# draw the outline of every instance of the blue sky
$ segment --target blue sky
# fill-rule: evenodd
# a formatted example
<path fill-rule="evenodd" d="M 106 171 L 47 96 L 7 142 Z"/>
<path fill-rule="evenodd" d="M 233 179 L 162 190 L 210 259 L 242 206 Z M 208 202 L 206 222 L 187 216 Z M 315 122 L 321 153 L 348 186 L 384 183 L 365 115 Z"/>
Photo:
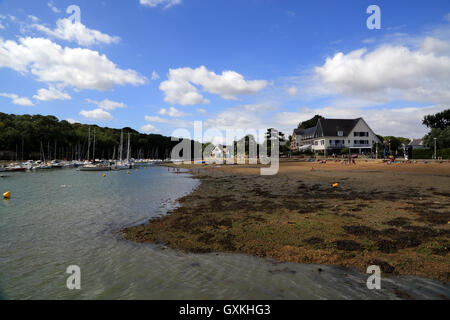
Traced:
<path fill-rule="evenodd" d="M 192 129 L 192 121 L 203 121 L 203 127 L 220 130 L 276 127 L 290 133 L 299 121 L 305 120 L 317 113 L 334 118 L 363 117 L 378 134 L 420 137 L 427 131 L 420 123 L 423 115 L 447 109 L 450 104 L 450 1 L 335 1 L 205 0 L 49 1 L 2 0 L 0 4 L 0 112 L 20 114 L 50 114 L 62 119 L 118 128 L 129 126 L 141 131 L 171 135 L 176 128 Z M 377 4 L 381 10 L 381 30 L 369 30 L 366 25 L 368 5 Z M 68 19 L 72 14 L 65 11 L 71 5 L 79 6 L 81 14 L 80 21 Z"/>

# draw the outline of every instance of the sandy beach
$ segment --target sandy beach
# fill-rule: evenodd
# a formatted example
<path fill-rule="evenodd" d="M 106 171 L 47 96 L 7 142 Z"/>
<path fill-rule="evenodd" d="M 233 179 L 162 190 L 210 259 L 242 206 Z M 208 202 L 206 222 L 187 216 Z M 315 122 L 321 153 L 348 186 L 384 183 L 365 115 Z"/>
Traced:
<path fill-rule="evenodd" d="M 180 200 L 181 206 L 164 216 L 150 221 L 144 225 L 123 229 L 124 238 L 134 241 L 165 244 L 173 248 L 189 252 L 232 252 L 272 258 L 280 261 L 351 266 L 365 272 L 368 266 L 374 264 L 379 265 L 384 273 L 400 275 L 416 275 L 448 282 L 450 277 L 449 239 L 450 235 L 450 163 L 399 163 L 388 165 L 379 161 L 358 161 L 353 165 L 345 165 L 339 162 L 329 162 L 324 164 L 294 161 L 281 161 L 278 175 L 261 177 L 259 165 L 183 165 L 179 167 L 190 168 L 194 178 L 202 180 L 200 186 L 192 193 Z"/>

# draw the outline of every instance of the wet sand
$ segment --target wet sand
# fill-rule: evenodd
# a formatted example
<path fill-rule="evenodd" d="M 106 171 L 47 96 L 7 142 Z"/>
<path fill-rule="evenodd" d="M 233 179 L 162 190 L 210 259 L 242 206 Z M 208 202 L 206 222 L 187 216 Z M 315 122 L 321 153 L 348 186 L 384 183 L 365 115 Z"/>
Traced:
<path fill-rule="evenodd" d="M 401 163 L 388 165 L 377 161 L 368 162 L 359 161 L 354 165 L 345 165 L 338 162 L 318 163 L 282 161 L 277 176 L 261 176 L 259 165 L 181 165 L 191 169 L 191 173 L 202 182 L 194 192 L 180 200 L 181 206 L 173 210 L 167 215 L 150 221 L 144 225 L 123 229 L 124 237 L 133 241 L 165 244 L 173 248 L 189 252 L 235 252 L 293 262 L 352 266 L 364 272 L 369 265 L 378 264 L 384 273 L 421 276 L 448 282 L 450 277 L 449 239 L 450 235 L 450 163 Z M 336 189 L 331 186 L 335 183 L 339 184 Z"/>

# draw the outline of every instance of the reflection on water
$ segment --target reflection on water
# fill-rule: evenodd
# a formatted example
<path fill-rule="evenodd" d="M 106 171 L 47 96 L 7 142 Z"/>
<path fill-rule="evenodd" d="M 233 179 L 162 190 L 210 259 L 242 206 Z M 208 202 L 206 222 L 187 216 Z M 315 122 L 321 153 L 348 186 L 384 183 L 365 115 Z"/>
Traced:
<path fill-rule="evenodd" d="M 0 178 L 0 191 L 12 190 L 12 200 L 0 202 L 0 298 L 13 299 L 296 299 L 397 298 L 396 291 L 406 291 L 415 298 L 441 298 L 449 295 L 449 287 L 430 280 L 410 277 L 392 277 L 382 279 L 382 291 L 369 291 L 365 285 L 368 275 L 353 270 L 330 266 L 305 265 L 292 263 L 279 263 L 270 260 L 235 254 L 185 254 L 160 246 L 128 242 L 121 238 L 119 230 L 125 226 L 141 223 L 152 217 L 160 215 L 176 204 L 175 200 L 191 191 L 199 183 L 185 174 L 175 174 L 162 167 L 150 167 L 127 175 L 127 171 L 109 172 L 105 178 L 102 172 L 82 172 L 68 169 L 45 172 L 21 173 L 10 174 L 8 178 Z M 66 287 L 66 268 L 70 265 L 78 265 L 81 269 L 81 290 L 70 291 Z"/>

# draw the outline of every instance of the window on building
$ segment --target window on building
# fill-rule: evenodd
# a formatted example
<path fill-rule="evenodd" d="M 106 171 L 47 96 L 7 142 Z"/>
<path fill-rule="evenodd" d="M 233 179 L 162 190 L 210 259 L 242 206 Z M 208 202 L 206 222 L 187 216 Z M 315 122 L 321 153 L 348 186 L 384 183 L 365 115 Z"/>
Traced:
<path fill-rule="evenodd" d="M 338 132 L 338 136 L 343 136 L 343 131 L 338 131 L 337 134 Z"/>

